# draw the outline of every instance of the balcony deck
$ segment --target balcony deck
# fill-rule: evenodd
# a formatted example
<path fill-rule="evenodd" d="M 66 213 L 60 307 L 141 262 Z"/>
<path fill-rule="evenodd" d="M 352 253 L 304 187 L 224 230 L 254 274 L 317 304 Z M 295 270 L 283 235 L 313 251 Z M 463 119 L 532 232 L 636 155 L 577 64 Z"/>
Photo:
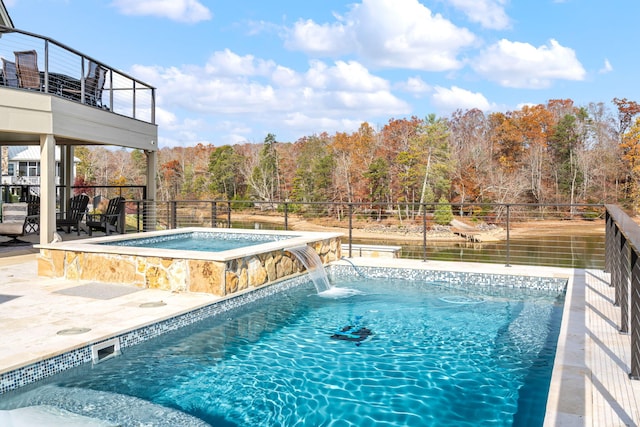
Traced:
<path fill-rule="evenodd" d="M 8 68 L 0 73 L 0 145 L 40 145 L 42 135 L 53 135 L 58 145 L 112 145 L 156 151 L 157 127 L 155 123 L 155 88 L 93 58 L 46 37 L 6 27 L 0 26 L 0 57 L 4 63 L 16 61 L 20 52 L 32 52 L 36 57 L 40 81 L 40 87 L 27 87 L 20 78 L 20 72 Z M 105 72 L 101 84 L 90 84 L 91 72 L 96 66 Z"/>

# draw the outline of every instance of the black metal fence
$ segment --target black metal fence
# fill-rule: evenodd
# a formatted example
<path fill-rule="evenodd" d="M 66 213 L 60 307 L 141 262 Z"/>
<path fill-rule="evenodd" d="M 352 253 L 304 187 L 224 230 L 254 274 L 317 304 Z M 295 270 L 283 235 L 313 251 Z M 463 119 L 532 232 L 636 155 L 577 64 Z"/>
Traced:
<path fill-rule="evenodd" d="M 614 305 L 620 306 L 620 318 L 619 329 L 621 333 L 630 333 L 631 349 L 631 356 L 629 377 L 636 380 L 640 379 L 640 243 L 640 227 L 625 213 L 618 206 L 606 205 L 606 271 L 610 273 L 611 277 L 610 285 L 614 287 Z"/>
<path fill-rule="evenodd" d="M 486 204 L 403 204 L 397 205 L 349 203 L 314 203 L 235 201 L 218 200 L 164 201 L 152 202 L 140 199 L 126 201 L 127 232 L 188 227 L 217 227 L 286 230 L 325 230 L 344 232 L 345 256 L 351 256 L 359 245 L 395 245 L 401 247 L 400 257 L 426 260 L 441 260 L 553 266 L 604 269 L 605 259 L 604 205 Z"/>

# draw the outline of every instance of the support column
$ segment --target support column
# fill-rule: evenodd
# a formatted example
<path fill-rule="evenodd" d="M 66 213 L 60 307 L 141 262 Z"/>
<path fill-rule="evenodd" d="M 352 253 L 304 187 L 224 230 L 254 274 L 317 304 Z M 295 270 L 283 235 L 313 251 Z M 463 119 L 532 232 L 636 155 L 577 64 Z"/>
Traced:
<path fill-rule="evenodd" d="M 147 163 L 146 172 L 147 175 L 146 180 L 146 199 L 143 204 L 143 212 L 144 218 L 143 227 L 143 231 L 154 231 L 156 226 L 156 204 L 155 206 L 157 186 L 156 180 L 157 174 L 157 151 L 145 151 Z"/>
<path fill-rule="evenodd" d="M 40 244 L 47 244 L 53 240 L 53 235 L 56 229 L 56 196 L 55 173 L 55 139 L 52 134 L 40 135 L 40 153 L 41 175 L 41 194 L 40 217 Z"/>
<path fill-rule="evenodd" d="M 72 191 L 71 186 L 73 185 L 74 173 L 74 164 L 73 160 L 74 152 L 73 146 L 69 145 L 65 145 L 61 153 L 61 158 L 63 162 L 64 168 L 61 172 L 62 183 L 64 190 L 64 199 L 61 195 L 61 202 L 63 199 L 66 206 L 66 201 L 72 197 Z"/>

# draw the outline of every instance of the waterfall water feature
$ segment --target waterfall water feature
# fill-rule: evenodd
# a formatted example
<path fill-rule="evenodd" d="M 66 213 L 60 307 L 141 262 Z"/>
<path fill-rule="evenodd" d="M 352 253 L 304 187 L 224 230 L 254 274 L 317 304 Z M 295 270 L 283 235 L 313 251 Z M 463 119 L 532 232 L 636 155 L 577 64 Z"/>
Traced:
<path fill-rule="evenodd" d="M 299 260 L 305 267 L 309 275 L 317 290 L 318 294 L 330 290 L 332 286 L 329 281 L 326 272 L 320 259 L 316 251 L 312 248 L 306 245 L 302 245 L 296 247 L 288 248 L 287 250 L 297 257 Z"/>

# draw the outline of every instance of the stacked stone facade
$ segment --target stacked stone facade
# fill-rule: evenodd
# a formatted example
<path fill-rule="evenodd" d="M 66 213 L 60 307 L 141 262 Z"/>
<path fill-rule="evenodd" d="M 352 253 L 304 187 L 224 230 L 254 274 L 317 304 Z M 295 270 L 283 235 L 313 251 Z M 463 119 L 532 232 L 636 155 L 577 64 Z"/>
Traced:
<path fill-rule="evenodd" d="M 223 296 L 272 283 L 304 272 L 305 268 L 292 253 L 284 249 L 222 261 L 141 256 L 48 249 L 42 249 L 38 259 L 38 275 L 48 277 L 63 277 L 69 280 L 90 280 L 102 282 L 125 284 L 143 288 L 150 288 L 178 292 L 197 292 Z M 341 245 L 338 237 L 309 244 L 319 256 L 323 265 L 341 258 Z"/>

